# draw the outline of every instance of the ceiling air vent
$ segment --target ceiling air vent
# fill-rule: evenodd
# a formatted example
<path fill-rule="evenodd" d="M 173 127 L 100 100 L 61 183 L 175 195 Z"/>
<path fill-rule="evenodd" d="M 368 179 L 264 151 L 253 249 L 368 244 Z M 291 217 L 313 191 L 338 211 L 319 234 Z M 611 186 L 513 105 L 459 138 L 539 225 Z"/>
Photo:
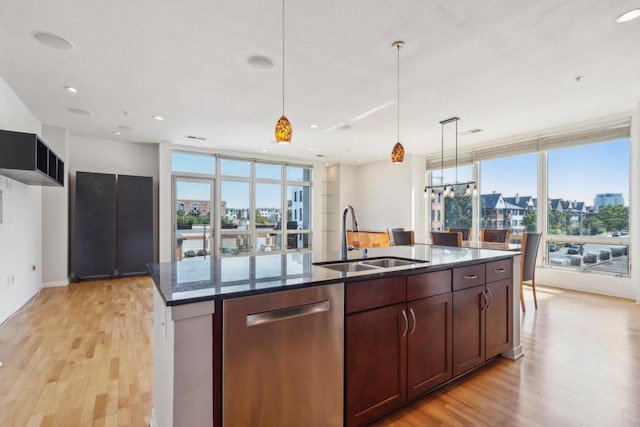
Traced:
<path fill-rule="evenodd" d="M 207 141 L 207 138 L 205 137 L 190 135 L 186 135 L 185 138 L 189 140 L 202 141 Z"/>
<path fill-rule="evenodd" d="M 476 128 L 474 129 L 473 129 L 461 132 L 460 134 L 463 135 L 473 134 L 477 133 L 482 132 L 482 129 Z"/>

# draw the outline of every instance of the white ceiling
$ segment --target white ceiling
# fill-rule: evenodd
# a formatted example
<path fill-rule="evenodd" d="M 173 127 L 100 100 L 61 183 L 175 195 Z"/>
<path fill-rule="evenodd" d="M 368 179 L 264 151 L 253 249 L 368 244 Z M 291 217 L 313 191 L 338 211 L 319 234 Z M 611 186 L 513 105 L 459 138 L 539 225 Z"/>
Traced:
<path fill-rule="evenodd" d="M 603 1 L 599 0 L 481 0 L 328 0 L 320 1 L 286 0 L 286 114 L 295 128 L 291 146 L 277 146 L 273 141 L 274 124 L 282 113 L 281 4 L 279 0 L 214 1 L 210 0 L 55 0 L 5 0 L 0 3 L 0 74 L 43 123 L 69 128 L 75 134 L 117 140 L 141 142 L 167 141 L 256 154 L 266 149 L 269 155 L 314 160 L 318 154 L 328 155 L 327 162 L 366 162 L 388 158 L 396 139 L 396 54 L 390 45 L 398 39 L 407 43 L 400 53 L 400 139 L 409 154 L 440 152 L 440 120 L 459 115 L 461 131 L 482 128 L 482 133 L 460 136 L 460 145 L 474 144 L 635 109 L 640 101 L 640 20 L 616 25 L 615 18 L 627 10 L 640 7 L 640 0 Z M 73 50 L 54 50 L 33 40 L 33 31 L 49 31 L 73 42 Z M 265 71 L 248 67 L 247 57 L 261 54 L 274 60 L 275 68 Z M 387 107 L 357 121 L 350 120 L 385 103 Z M 89 117 L 69 113 L 67 108 L 82 108 L 94 113 Z M 206 143 L 186 142 L 185 135 L 207 136 Z M 136 129 L 113 135 L 119 126 L 130 126 Z M 79 88 L 75 95 L 62 90 L 67 84 Z M 352 127 L 323 132 L 341 123 Z M 162 123 L 151 118 L 154 114 L 167 117 Z"/>

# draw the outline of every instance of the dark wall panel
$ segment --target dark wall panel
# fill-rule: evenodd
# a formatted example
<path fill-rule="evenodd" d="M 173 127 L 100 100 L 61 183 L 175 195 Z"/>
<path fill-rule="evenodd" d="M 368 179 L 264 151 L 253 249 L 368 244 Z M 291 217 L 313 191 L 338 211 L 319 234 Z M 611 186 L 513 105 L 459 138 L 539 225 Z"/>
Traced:
<path fill-rule="evenodd" d="M 151 177 L 119 175 L 118 180 L 118 273 L 122 275 L 147 273 L 146 264 L 153 262 L 153 181 Z"/>
<path fill-rule="evenodd" d="M 112 174 L 77 172 L 76 177 L 75 224 L 74 259 L 74 275 L 76 279 L 110 276 L 114 275 L 115 265 L 116 231 L 116 176 Z"/>

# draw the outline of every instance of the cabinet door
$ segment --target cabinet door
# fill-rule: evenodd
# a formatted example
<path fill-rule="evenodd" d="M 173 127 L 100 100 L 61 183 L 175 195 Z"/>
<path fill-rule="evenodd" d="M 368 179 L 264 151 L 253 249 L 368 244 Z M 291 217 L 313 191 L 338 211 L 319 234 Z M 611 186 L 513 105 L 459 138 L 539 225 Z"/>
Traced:
<path fill-rule="evenodd" d="M 452 378 L 452 366 L 451 362 L 452 350 L 452 295 L 450 291 L 449 293 L 414 301 L 408 303 L 410 331 L 408 337 L 408 352 L 407 356 L 408 364 L 408 398 L 410 399 L 422 394 Z"/>
<path fill-rule="evenodd" d="M 108 277 L 114 275 L 115 266 L 116 238 L 116 176 L 112 174 L 77 172 L 76 176 L 75 213 L 75 233 L 73 253 L 74 278 L 84 278 Z"/>
<path fill-rule="evenodd" d="M 490 294 L 489 305 L 486 311 L 486 358 L 490 358 L 499 354 L 507 350 L 511 345 L 512 330 L 513 326 L 512 321 L 512 313 L 513 307 L 512 294 L 513 288 L 512 279 L 505 279 L 496 282 L 488 283 L 486 287 Z"/>
<path fill-rule="evenodd" d="M 481 364 L 485 361 L 485 313 L 481 305 L 484 299 L 482 294 L 485 287 L 484 285 L 453 292 L 453 375 L 454 377 L 475 367 Z"/>
<path fill-rule="evenodd" d="M 118 175 L 118 212 L 117 216 L 118 230 L 118 252 L 117 256 L 119 275 L 147 273 L 147 263 L 153 262 L 153 177 Z"/>
<path fill-rule="evenodd" d="M 408 330 L 408 323 L 405 319 L 407 305 L 403 303 L 349 315 L 346 321 L 346 426 L 355 426 L 360 425 L 390 410 L 400 406 L 406 399 L 406 335 L 402 334 Z"/>

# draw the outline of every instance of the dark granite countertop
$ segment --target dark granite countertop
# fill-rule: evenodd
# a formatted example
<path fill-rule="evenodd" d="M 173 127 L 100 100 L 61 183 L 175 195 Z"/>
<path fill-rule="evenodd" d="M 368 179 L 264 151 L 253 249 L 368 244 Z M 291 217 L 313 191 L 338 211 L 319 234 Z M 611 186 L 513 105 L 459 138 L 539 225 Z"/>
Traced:
<path fill-rule="evenodd" d="M 345 273 L 314 265 L 319 262 L 335 261 L 340 259 L 339 253 L 318 253 L 308 252 L 215 258 L 190 258 L 177 263 L 156 263 L 148 265 L 148 269 L 160 294 L 168 306 L 173 306 L 209 300 L 223 299 L 325 284 L 373 279 L 393 275 L 415 273 L 507 258 L 520 253 L 515 252 L 479 249 L 452 248 L 424 245 L 370 248 L 368 258 L 393 257 L 416 260 L 415 264 L 399 267 Z M 363 251 L 349 251 L 349 259 L 362 259 Z"/>

